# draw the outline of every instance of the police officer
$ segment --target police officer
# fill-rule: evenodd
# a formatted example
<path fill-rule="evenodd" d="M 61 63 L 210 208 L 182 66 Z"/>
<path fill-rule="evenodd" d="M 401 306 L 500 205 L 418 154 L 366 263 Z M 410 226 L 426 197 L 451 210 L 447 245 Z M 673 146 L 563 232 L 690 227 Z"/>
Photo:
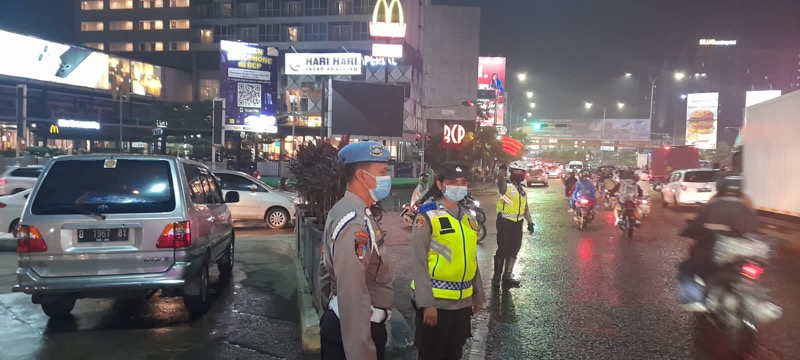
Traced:
<path fill-rule="evenodd" d="M 471 316 L 482 308 L 485 297 L 477 260 L 477 235 L 478 223 L 469 210 L 458 204 L 467 194 L 468 167 L 450 163 L 439 170 L 437 180 L 432 187 L 433 199 L 420 207 L 412 232 L 412 239 L 414 250 L 412 293 L 416 310 L 416 329 L 415 344 L 419 351 L 419 360 L 461 360 L 463 346 L 471 334 Z"/>
<path fill-rule="evenodd" d="M 494 258 L 494 274 L 492 280 L 492 286 L 499 286 L 502 278 L 502 285 L 509 287 L 518 287 L 521 283 L 512 277 L 512 273 L 521 244 L 523 234 L 522 223 L 523 218 L 528 222 L 527 230 L 531 235 L 534 230 L 534 224 L 531 217 L 528 205 L 526 192 L 522 184 L 525 180 L 526 171 L 524 164 L 513 162 L 507 167 L 510 174 L 510 181 L 506 179 L 506 166 L 501 167 L 497 183 L 500 196 L 497 202 L 497 242 L 498 248 Z"/>
<path fill-rule="evenodd" d="M 339 151 L 339 158 L 344 164 L 344 173 L 347 183 L 347 190 L 343 198 L 338 201 L 329 212 L 324 231 L 324 246 L 320 269 L 320 281 L 323 297 L 329 300 L 320 325 L 322 360 L 335 360 L 342 359 L 361 360 L 384 359 L 387 334 L 385 322 L 390 319 L 394 297 L 392 272 L 383 258 L 386 254 L 381 230 L 369 211 L 370 205 L 388 196 L 391 190 L 391 178 L 387 175 L 390 152 L 378 142 L 356 142 L 346 146 Z"/>

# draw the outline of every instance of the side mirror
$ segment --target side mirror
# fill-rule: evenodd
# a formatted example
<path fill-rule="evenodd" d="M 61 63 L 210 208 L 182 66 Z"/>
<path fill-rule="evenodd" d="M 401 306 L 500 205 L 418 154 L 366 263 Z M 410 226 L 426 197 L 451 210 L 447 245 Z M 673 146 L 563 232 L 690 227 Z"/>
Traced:
<path fill-rule="evenodd" d="M 250 186 L 250 191 L 258 191 L 259 189 L 258 185 L 254 184 L 253 184 L 251 185 Z"/>
<path fill-rule="evenodd" d="M 235 191 L 230 191 L 225 194 L 225 200 L 224 198 L 225 203 L 236 203 L 240 201 L 240 196 L 239 192 Z"/>

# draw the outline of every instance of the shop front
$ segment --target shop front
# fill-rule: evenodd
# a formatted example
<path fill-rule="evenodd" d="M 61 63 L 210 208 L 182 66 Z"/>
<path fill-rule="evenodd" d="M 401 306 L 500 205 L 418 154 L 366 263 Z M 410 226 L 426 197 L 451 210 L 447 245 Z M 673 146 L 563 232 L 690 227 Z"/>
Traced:
<path fill-rule="evenodd" d="M 29 146 L 38 147 L 44 147 L 63 150 L 68 153 L 73 152 L 83 153 L 106 152 L 120 152 L 120 137 L 122 138 L 123 151 L 137 153 L 150 153 L 150 128 L 145 126 L 125 125 L 120 132 L 119 124 L 110 124 L 92 120 L 62 119 L 56 119 L 52 121 L 38 121 L 28 122 L 28 128 L 32 136 Z"/>

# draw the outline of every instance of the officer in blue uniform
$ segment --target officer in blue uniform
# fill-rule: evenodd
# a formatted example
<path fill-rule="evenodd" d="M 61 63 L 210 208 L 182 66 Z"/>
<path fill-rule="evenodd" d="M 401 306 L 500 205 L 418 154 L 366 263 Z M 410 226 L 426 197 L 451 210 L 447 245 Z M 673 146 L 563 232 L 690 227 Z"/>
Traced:
<path fill-rule="evenodd" d="M 382 231 L 370 213 L 369 206 L 388 196 L 391 190 L 391 179 L 388 175 L 389 150 L 378 142 L 356 142 L 343 147 L 338 155 L 344 166 L 344 175 L 347 182 L 347 190 L 343 198 L 338 201 L 329 212 L 324 230 L 323 251 L 320 267 L 320 281 L 323 297 L 329 301 L 320 323 L 321 355 L 322 360 L 337 360 L 342 359 L 361 360 L 384 359 L 387 338 L 386 321 L 390 319 L 394 298 L 392 271 L 383 259 L 386 255 Z"/>

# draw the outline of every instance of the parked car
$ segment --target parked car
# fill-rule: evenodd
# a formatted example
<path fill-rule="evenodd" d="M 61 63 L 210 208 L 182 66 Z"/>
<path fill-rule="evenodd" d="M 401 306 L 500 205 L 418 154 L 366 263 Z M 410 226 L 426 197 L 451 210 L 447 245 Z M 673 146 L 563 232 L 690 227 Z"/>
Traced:
<path fill-rule="evenodd" d="M 32 190 L 33 189 L 27 189 L 12 195 L 0 196 L 0 231 L 16 234 L 16 229 L 19 224 L 19 221 L 25 204 Z"/>
<path fill-rule="evenodd" d="M 691 169 L 674 171 L 669 177 L 668 182 L 662 190 L 663 207 L 670 204 L 677 206 L 688 204 L 706 204 L 716 193 L 716 183 L 718 171 L 709 169 Z"/>
<path fill-rule="evenodd" d="M 32 302 L 40 305 L 49 317 L 66 317 L 72 310 L 77 299 L 131 296 L 143 296 L 159 290 L 166 296 L 182 296 L 187 310 L 191 313 L 203 312 L 209 304 L 209 266 L 217 264 L 222 281 L 230 278 L 234 264 L 235 238 L 230 212 L 226 203 L 236 203 L 239 199 L 239 192 L 229 191 L 224 198 L 216 178 L 206 166 L 201 163 L 169 156 L 116 155 L 79 155 L 54 158 L 44 169 L 40 182 L 35 186 L 23 211 L 18 232 L 18 284 L 11 290 L 32 295 Z"/>
<path fill-rule="evenodd" d="M 42 171 L 43 167 L 41 166 L 29 166 L 25 167 L 13 166 L 9 166 L 0 177 L 0 195 L 14 194 L 33 187 Z"/>
<path fill-rule="evenodd" d="M 529 187 L 533 184 L 540 184 L 546 187 L 549 186 L 548 181 L 548 175 L 543 168 L 537 167 L 538 168 L 529 169 L 526 175 L 526 183 Z"/>
<path fill-rule="evenodd" d="M 220 181 L 223 192 L 240 191 L 240 202 L 229 205 L 234 221 L 252 221 L 257 220 L 264 221 L 267 226 L 273 229 L 279 229 L 287 227 L 296 219 L 296 204 L 299 200 L 295 194 L 278 190 L 267 185 L 253 177 L 243 172 L 226 170 L 214 171 Z"/>

